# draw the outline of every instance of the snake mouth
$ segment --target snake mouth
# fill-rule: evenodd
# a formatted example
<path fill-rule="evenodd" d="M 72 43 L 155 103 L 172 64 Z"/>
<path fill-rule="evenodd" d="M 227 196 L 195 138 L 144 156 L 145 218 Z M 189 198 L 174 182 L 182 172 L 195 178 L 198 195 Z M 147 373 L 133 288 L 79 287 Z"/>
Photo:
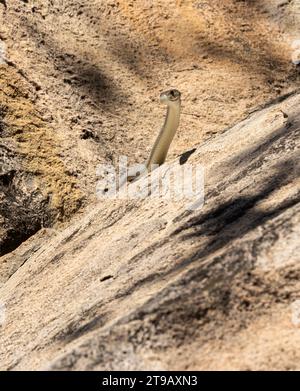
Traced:
<path fill-rule="evenodd" d="M 179 91 L 175 89 L 170 89 L 170 90 L 162 92 L 160 96 L 160 102 L 163 103 L 174 102 L 180 100 L 181 95 Z"/>

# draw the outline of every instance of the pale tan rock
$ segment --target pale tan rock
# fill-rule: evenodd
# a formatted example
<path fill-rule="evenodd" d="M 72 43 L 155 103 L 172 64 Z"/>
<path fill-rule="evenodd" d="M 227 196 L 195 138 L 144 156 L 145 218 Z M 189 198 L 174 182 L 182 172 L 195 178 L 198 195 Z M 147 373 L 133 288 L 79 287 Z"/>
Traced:
<path fill-rule="evenodd" d="M 65 229 L 53 233 L 41 245 L 41 236 L 35 237 L 10 254 L 10 262 L 17 261 L 13 275 L 1 267 L 3 284 L 0 290 L 0 302 L 5 311 L 5 320 L 0 327 L 0 361 L 2 370 L 38 369 L 91 370 L 102 369 L 300 369 L 299 330 L 293 321 L 292 308 L 300 293 L 299 236 L 300 232 L 299 169 L 300 92 L 253 112 L 249 117 L 199 146 L 185 164 L 202 164 L 205 170 L 205 204 L 201 210 L 187 211 L 185 202 L 172 203 L 163 199 L 154 201 L 149 197 L 144 200 L 105 200 L 92 205 L 80 216 L 75 217 Z M 181 168 L 178 157 L 172 164 L 177 170 Z"/>
<path fill-rule="evenodd" d="M 158 99 L 160 92 L 173 86 L 182 92 L 183 107 L 180 127 L 170 149 L 169 160 L 205 141 L 243 118 L 256 106 L 300 87 L 299 69 L 292 64 L 290 42 L 299 39 L 299 1 L 268 0 L 250 1 L 222 0 L 201 1 L 197 0 L 174 1 L 158 0 L 136 0 L 130 4 L 127 0 L 71 0 L 31 1 L 9 0 L 0 3 L 0 255 L 8 254 L 42 227 L 51 227 L 67 220 L 83 206 L 95 201 L 95 175 L 97 165 L 107 162 L 115 164 L 119 155 L 128 155 L 131 164 L 145 161 L 163 121 L 165 108 L 159 105 Z M 3 170 L 6 153 L 3 147 L 8 143 L 11 149 L 8 166 Z"/>

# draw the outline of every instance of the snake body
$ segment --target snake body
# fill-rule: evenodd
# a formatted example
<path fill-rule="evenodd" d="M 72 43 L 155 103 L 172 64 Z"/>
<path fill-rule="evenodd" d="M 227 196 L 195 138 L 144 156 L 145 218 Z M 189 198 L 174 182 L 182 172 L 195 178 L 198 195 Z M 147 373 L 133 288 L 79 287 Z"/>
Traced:
<path fill-rule="evenodd" d="M 160 102 L 167 105 L 167 111 L 165 119 L 163 126 L 156 139 L 149 156 L 146 162 L 143 170 L 134 176 L 129 176 L 125 175 L 119 182 L 119 189 L 127 182 L 131 182 L 136 180 L 142 176 L 145 175 L 151 171 L 158 165 L 162 165 L 165 161 L 170 145 L 174 137 L 176 132 L 179 125 L 180 114 L 181 100 L 181 94 L 177 89 L 172 89 L 161 93 L 160 98 Z"/>
<path fill-rule="evenodd" d="M 179 91 L 173 89 L 168 91 L 163 92 L 160 96 L 160 102 L 167 104 L 167 112 L 164 124 L 154 144 L 146 164 L 147 172 L 151 171 L 151 165 L 160 165 L 164 163 L 171 143 L 174 137 L 176 132 L 179 125 L 181 100 L 180 97 L 181 95 Z"/>

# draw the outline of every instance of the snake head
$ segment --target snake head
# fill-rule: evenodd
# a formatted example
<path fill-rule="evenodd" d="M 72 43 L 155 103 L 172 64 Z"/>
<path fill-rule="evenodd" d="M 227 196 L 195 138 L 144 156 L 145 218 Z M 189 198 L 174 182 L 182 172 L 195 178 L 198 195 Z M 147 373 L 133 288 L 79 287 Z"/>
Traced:
<path fill-rule="evenodd" d="M 166 104 L 168 104 L 176 102 L 180 102 L 181 93 L 176 89 L 172 89 L 165 91 L 160 94 L 160 102 Z"/>

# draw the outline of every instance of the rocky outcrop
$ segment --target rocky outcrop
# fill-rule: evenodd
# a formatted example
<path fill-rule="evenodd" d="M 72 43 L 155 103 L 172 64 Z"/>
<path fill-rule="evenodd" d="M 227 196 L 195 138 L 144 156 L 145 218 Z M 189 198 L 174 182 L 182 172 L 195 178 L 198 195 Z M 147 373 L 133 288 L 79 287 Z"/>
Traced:
<path fill-rule="evenodd" d="M 13 250 L 42 227 L 51 225 L 56 221 L 63 220 L 79 208 L 83 197 L 80 191 L 75 177 L 71 175 L 61 157 L 62 151 L 59 141 L 53 133 L 53 129 L 35 105 L 36 99 L 36 89 L 11 65 L 5 63 L 0 66 L 0 201 L 0 256 Z"/>
<path fill-rule="evenodd" d="M 180 130 L 175 137 L 169 156 L 171 160 L 184 151 L 193 149 L 195 145 L 204 142 L 225 128 L 245 117 L 254 107 L 297 88 L 300 84 L 295 49 L 292 45 L 299 37 L 299 1 L 266 0 L 252 1 L 222 0 L 200 1 L 194 0 L 176 1 L 171 8 L 165 0 L 134 0 L 94 0 L 88 3 L 81 0 L 43 0 L 27 1 L 12 0 L 0 2 L 0 256 L 9 253 L 41 228 L 56 227 L 70 218 L 81 207 L 95 201 L 96 166 L 105 162 L 115 163 L 120 155 L 127 155 L 132 163 L 144 162 L 163 120 L 164 109 L 158 105 L 159 92 L 172 86 L 181 90 L 183 100 Z"/>
<path fill-rule="evenodd" d="M 0 296 L 2 315 L 0 354 L 1 370 L 48 369 L 53 370 L 120 369 L 300 369 L 299 335 L 297 305 L 300 293 L 299 235 L 300 231 L 299 155 L 300 93 L 295 92 L 255 111 L 245 119 L 197 147 L 195 151 L 173 161 L 172 166 L 177 172 L 185 164 L 201 164 L 205 172 L 205 202 L 201 209 L 188 210 L 186 202 L 159 198 L 103 200 L 89 206 L 85 212 L 75 217 L 65 229 L 41 231 L 12 252 L 0 258 L 1 287 Z"/>

